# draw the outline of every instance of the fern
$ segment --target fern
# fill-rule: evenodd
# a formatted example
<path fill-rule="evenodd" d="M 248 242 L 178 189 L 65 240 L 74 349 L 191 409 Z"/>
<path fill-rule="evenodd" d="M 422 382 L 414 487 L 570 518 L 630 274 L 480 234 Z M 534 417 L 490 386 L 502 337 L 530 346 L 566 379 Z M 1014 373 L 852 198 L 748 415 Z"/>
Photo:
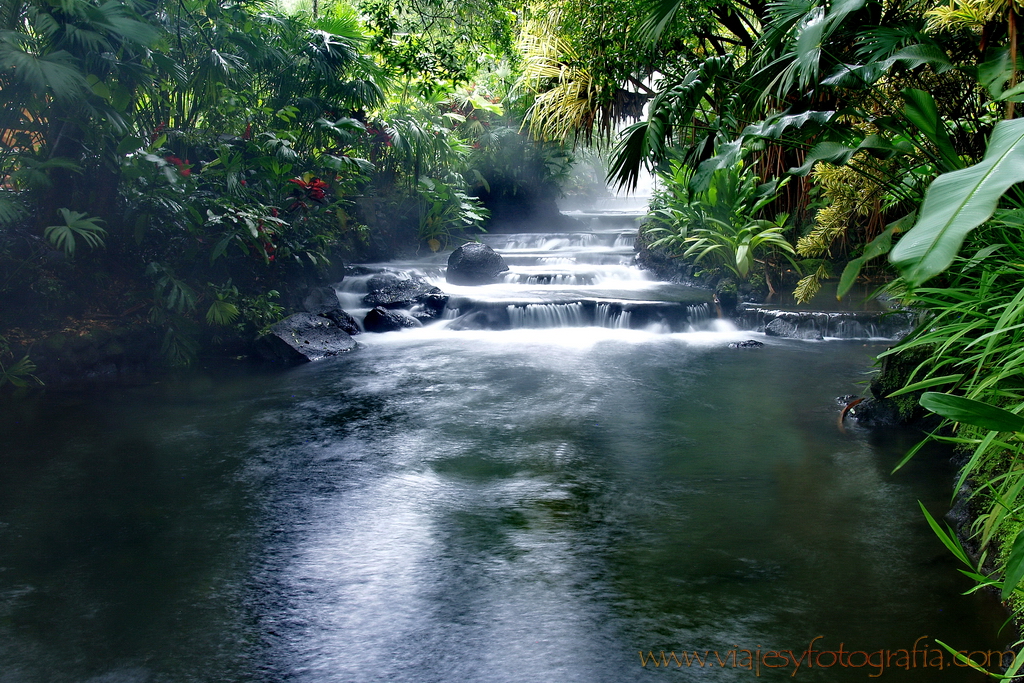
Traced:
<path fill-rule="evenodd" d="M 231 324 L 239 317 L 240 312 L 237 306 L 233 303 L 218 299 L 212 302 L 206 314 L 206 323 L 225 326 Z"/>
<path fill-rule="evenodd" d="M 15 387 L 22 388 L 27 386 L 33 381 L 40 385 L 44 384 L 39 378 L 32 374 L 36 370 L 36 366 L 27 355 L 8 367 L 5 367 L 0 361 L 0 387 L 8 383 Z"/>
<path fill-rule="evenodd" d="M 103 220 L 96 217 L 86 218 L 87 214 L 83 212 L 77 212 L 61 207 L 58 212 L 64 217 L 65 224 L 48 226 L 44 231 L 44 237 L 52 243 L 55 247 L 64 251 L 67 256 L 71 257 L 75 254 L 78 237 L 91 248 L 105 247 L 103 236 L 107 234 L 105 229 L 97 225 Z"/>

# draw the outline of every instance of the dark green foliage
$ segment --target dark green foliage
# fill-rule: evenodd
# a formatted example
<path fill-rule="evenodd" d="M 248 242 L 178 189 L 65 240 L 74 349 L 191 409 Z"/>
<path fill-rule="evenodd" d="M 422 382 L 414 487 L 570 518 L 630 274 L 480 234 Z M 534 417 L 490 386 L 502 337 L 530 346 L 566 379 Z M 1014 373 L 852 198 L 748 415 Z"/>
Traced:
<path fill-rule="evenodd" d="M 521 5 L 503 0 L 495 3 L 482 0 L 415 0 L 398 4 L 381 0 L 363 0 L 358 7 L 367 18 L 372 37 L 371 48 L 379 54 L 386 65 L 405 79 L 417 80 L 428 90 L 443 90 L 443 83 L 459 84 L 470 82 L 481 68 L 481 54 L 496 59 L 512 53 L 516 37 L 518 14 L 524 9 Z"/>
<path fill-rule="evenodd" d="M 651 245 L 710 269 L 723 269 L 743 282 L 756 273 L 763 277 L 765 265 L 773 256 L 788 259 L 795 269 L 791 256 L 796 252 L 784 236 L 787 216 L 777 216 L 774 221 L 763 218 L 765 207 L 774 202 L 788 179 L 764 182 L 740 162 L 732 167 L 716 170 L 710 175 L 705 189 L 698 191 L 693 188 L 692 171 L 676 163 L 671 166 L 671 173 L 660 174 L 661 189 L 652 203 L 652 221 L 644 230 L 648 237 L 655 238 Z"/>

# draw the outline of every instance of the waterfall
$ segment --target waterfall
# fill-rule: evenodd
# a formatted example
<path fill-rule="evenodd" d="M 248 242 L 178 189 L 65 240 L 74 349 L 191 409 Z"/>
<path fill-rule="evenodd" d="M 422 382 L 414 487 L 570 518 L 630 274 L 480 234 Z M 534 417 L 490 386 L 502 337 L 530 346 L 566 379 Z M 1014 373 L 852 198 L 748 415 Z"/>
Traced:
<path fill-rule="evenodd" d="M 528 272 L 510 272 L 503 275 L 503 281 L 507 284 L 538 285 L 562 285 L 569 286 L 593 284 L 593 276 L 570 273 L 548 273 L 532 274 Z"/>
<path fill-rule="evenodd" d="M 635 232 L 631 234 L 620 234 L 616 239 L 614 245 L 616 247 L 626 247 L 631 249 L 635 246 L 636 238 Z"/>
<path fill-rule="evenodd" d="M 707 322 L 713 318 L 711 304 L 707 303 L 693 304 L 687 306 L 687 315 L 691 325 Z"/>
<path fill-rule="evenodd" d="M 876 312 L 854 311 L 806 311 L 776 310 L 753 306 L 742 306 L 739 311 L 739 322 L 744 326 L 772 336 L 806 339 L 896 339 L 910 330 L 914 323 L 914 315 L 907 311 L 886 311 Z"/>
<path fill-rule="evenodd" d="M 596 305 L 595 314 L 595 326 L 600 327 L 614 329 L 630 329 L 631 311 L 625 310 L 613 311 L 612 305 L 608 303 L 600 303 Z"/>
<path fill-rule="evenodd" d="M 580 303 L 571 303 L 567 304 L 528 304 L 524 306 L 508 305 L 507 309 L 512 329 L 529 328 L 544 328 L 581 327 L 585 326 L 584 315 L 584 306 Z"/>

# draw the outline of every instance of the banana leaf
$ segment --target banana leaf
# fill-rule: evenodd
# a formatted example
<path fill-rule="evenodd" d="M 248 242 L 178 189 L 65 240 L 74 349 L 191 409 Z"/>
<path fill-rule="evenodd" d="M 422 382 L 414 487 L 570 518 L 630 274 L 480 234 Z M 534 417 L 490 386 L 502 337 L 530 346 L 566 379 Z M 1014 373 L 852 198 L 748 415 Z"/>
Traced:
<path fill-rule="evenodd" d="M 953 261 L 967 234 L 992 216 L 1002 195 L 1013 185 L 1024 180 L 1024 118 L 997 122 L 982 161 L 974 166 L 940 175 L 929 187 L 915 225 L 896 245 L 889 258 L 911 286 L 917 286 L 945 270 Z"/>

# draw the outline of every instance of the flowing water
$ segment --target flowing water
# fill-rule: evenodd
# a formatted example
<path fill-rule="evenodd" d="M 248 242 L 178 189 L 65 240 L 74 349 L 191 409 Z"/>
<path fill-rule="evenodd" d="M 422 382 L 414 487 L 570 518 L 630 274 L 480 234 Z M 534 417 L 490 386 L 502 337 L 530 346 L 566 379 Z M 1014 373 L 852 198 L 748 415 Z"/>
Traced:
<path fill-rule="evenodd" d="M 599 223 L 589 232 L 570 235 L 488 235 L 511 265 L 505 282 L 477 289 L 443 284 L 443 256 L 386 266 L 435 278 L 453 297 L 443 321 L 420 329 L 360 337 L 364 347 L 349 355 L 290 370 L 204 373 L 154 386 L 43 398 L 3 409 L 0 434 L 0 683 L 236 681 L 464 683 L 790 680 L 952 682 L 985 680 L 941 657 L 936 638 L 972 651 L 1003 650 L 1011 635 L 996 633 L 1004 616 L 991 596 L 960 596 L 970 585 L 922 520 L 918 499 L 938 514 L 948 507 L 952 473 L 946 453 L 927 450 L 896 476 L 889 472 L 918 435 L 840 427 L 837 396 L 861 392 L 866 370 L 885 341 L 773 339 L 714 320 L 704 294 L 653 280 L 631 267 L 631 231 Z M 815 651 L 862 651 L 830 666 L 829 656 L 802 663 L 749 651 L 792 650 L 799 657 L 813 640 Z M 705 665 L 642 666 L 641 651 L 702 657 Z M 453 331 L 446 326 L 468 310 L 487 311 L 495 329 Z M 338 286 L 342 301 L 357 310 L 367 276 L 355 276 Z M 762 348 L 729 348 L 745 338 L 765 342 Z"/>

